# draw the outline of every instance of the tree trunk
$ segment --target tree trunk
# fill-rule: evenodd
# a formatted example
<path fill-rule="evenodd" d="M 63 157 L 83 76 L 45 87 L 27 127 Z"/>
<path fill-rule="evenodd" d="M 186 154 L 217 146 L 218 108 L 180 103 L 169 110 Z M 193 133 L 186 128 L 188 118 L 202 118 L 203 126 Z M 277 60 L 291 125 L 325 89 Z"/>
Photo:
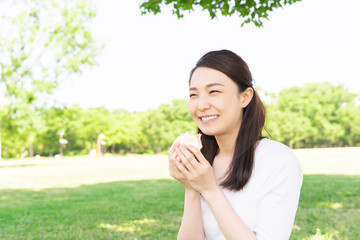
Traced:
<path fill-rule="evenodd" d="M 290 139 L 289 144 L 289 148 L 293 149 L 293 141 L 294 143 L 293 139 Z"/>
<path fill-rule="evenodd" d="M 32 143 L 30 143 L 29 150 L 29 155 L 32 159 L 34 156 L 33 146 Z"/>
<path fill-rule="evenodd" d="M 1 160 L 1 147 L 2 149 L 1 144 L 1 128 L 0 131 L 0 162 Z"/>

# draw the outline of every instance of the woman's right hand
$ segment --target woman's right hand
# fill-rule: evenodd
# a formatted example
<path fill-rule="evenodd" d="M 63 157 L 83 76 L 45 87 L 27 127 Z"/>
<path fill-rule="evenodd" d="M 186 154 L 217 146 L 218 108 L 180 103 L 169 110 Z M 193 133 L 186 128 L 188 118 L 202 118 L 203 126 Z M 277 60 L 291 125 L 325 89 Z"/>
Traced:
<path fill-rule="evenodd" d="M 176 162 L 182 164 L 181 160 L 176 151 L 176 150 L 180 145 L 180 143 L 178 141 L 172 148 L 169 153 L 168 157 L 169 161 L 169 170 L 170 176 L 177 180 L 184 185 L 185 189 L 188 190 L 192 190 L 192 188 L 190 184 L 183 173 L 180 171 L 176 165 Z"/>

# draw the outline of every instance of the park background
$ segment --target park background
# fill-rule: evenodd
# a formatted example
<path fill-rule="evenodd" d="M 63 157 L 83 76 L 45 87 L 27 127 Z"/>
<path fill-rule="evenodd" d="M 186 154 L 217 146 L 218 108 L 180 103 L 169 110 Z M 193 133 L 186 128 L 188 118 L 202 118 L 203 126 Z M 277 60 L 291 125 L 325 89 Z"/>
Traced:
<path fill-rule="evenodd" d="M 293 232 L 293 239 L 357 239 L 359 235 L 359 191 L 360 87 L 360 39 L 356 11 L 359 2 L 348 0 L 341 3 L 334 1 L 303 1 L 269 12 L 269 20 L 263 20 L 263 26 L 259 28 L 256 21 L 242 25 L 244 18 L 233 16 L 223 17 L 220 13 L 213 19 L 197 5 L 181 19 L 171 14 L 172 6 L 163 6 L 160 14 L 141 15 L 140 3 L 135 1 L 122 2 L 60 1 L 51 0 L 45 3 L 40 1 L 0 2 L 1 23 L 0 50 L 1 75 L 0 84 L 0 146 L 2 159 L 0 167 L 0 239 L 174 239 L 180 222 L 183 196 L 182 188 L 167 175 L 165 153 L 177 136 L 188 130 L 195 132 L 196 128 L 187 110 L 188 74 L 198 58 L 209 50 L 228 48 L 236 52 L 247 61 L 255 79 L 256 87 L 267 107 L 267 130 L 264 134 L 293 148 L 301 161 L 305 175 L 299 209 Z M 91 158 L 88 153 L 95 149 L 100 135 L 104 156 Z M 53 159 L 60 151 L 64 155 L 63 159 Z"/>

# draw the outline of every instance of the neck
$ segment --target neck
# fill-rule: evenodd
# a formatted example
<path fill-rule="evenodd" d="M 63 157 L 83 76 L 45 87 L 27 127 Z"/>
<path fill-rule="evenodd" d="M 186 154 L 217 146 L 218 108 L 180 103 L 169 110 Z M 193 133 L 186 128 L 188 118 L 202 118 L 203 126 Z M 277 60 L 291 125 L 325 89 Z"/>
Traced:
<path fill-rule="evenodd" d="M 219 151 L 218 156 L 221 157 L 228 158 L 232 158 L 234 153 L 236 143 L 236 139 L 238 135 L 238 131 L 233 131 L 233 132 L 227 135 L 217 136 L 215 136 L 217 143 L 219 147 Z"/>

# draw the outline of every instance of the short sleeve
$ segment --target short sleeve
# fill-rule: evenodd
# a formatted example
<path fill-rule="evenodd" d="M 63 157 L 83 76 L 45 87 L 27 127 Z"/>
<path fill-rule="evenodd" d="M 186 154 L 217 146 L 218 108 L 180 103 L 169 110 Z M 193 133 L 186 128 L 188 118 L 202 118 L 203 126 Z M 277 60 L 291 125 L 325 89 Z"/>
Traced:
<path fill-rule="evenodd" d="M 262 173 L 266 175 L 263 179 L 263 186 L 261 187 L 260 198 L 256 223 L 254 230 L 258 240 L 282 240 L 289 239 L 293 226 L 298 205 L 303 177 L 302 170 L 299 162 L 292 150 L 282 144 L 281 147 L 272 152 L 267 158 L 267 166 Z"/>

